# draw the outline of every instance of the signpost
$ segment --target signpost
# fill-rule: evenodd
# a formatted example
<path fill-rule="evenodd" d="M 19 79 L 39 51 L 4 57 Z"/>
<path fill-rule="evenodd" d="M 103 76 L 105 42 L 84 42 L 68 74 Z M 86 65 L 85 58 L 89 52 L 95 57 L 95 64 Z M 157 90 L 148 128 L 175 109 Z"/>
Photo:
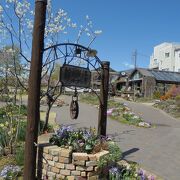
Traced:
<path fill-rule="evenodd" d="M 70 64 L 66 64 L 62 66 L 60 70 L 60 82 L 61 82 L 63 86 L 70 86 L 81 87 L 88 88 L 90 87 L 91 79 L 91 73 L 89 69 L 77 66 L 69 65 Z"/>

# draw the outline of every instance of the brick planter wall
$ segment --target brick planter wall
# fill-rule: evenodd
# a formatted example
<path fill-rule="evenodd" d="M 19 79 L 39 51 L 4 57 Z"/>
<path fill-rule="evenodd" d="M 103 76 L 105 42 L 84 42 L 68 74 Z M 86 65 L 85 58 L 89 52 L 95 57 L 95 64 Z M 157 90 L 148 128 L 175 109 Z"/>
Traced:
<path fill-rule="evenodd" d="M 97 166 L 99 158 L 109 153 L 108 151 L 102 151 L 98 153 L 94 154 L 80 153 L 73 153 L 71 147 L 67 148 L 61 148 L 57 146 L 52 146 L 45 144 L 47 145 L 40 145 L 38 152 L 38 162 L 37 171 L 38 179 L 43 179 L 43 177 L 47 176 L 48 180 L 52 180 L 56 179 L 57 180 L 63 179 L 74 180 L 80 180 L 84 179 L 91 180 L 98 180 L 100 171 L 99 171 Z"/>

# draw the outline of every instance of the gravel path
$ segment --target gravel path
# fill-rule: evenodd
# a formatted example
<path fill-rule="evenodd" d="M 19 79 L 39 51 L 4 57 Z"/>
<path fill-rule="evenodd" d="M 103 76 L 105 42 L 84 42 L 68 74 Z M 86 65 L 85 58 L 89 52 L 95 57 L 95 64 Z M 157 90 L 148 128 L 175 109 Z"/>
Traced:
<path fill-rule="evenodd" d="M 118 122 L 114 120 L 108 120 L 107 127 L 107 133 L 112 135 L 115 139 L 121 148 L 123 152 L 124 158 L 130 160 L 137 162 L 148 170 L 153 172 L 161 177 L 166 180 L 180 180 L 180 121 L 173 118 L 168 115 L 160 110 L 154 108 L 145 104 L 123 101 L 128 104 L 137 115 L 141 115 L 145 121 L 155 124 L 155 127 L 149 128 L 149 129 L 126 125 Z M 80 112 L 79 116 L 77 120 L 71 120 L 69 114 L 69 106 L 55 107 L 51 110 L 56 112 L 57 116 L 56 121 L 60 124 L 70 124 L 75 127 L 97 127 L 98 117 L 98 108 L 82 103 L 80 103 Z M 71 97 L 65 98 L 66 103 L 70 104 Z M 123 102 L 120 98 L 115 100 Z"/>

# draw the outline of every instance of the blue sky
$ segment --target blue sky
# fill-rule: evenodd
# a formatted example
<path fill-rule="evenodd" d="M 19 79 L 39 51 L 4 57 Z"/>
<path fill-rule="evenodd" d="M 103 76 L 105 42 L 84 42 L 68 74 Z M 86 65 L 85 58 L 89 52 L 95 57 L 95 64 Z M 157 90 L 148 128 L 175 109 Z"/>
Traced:
<path fill-rule="evenodd" d="M 153 51 L 153 47 L 163 42 L 180 42 L 180 4 L 180 0 L 88 0 L 52 0 L 54 12 L 55 12 L 60 8 L 64 9 L 73 22 L 77 23 L 78 26 L 86 24 L 85 16 L 88 15 L 93 23 L 94 30 L 102 30 L 103 32 L 94 42 L 91 47 L 98 51 L 98 57 L 102 60 L 109 60 L 112 68 L 118 71 L 132 68 L 133 62 L 132 57 L 132 53 L 136 48 L 137 52 L 137 67 L 148 67 L 150 58 Z M 67 36 L 69 40 L 74 42 L 74 32 L 70 32 Z M 84 41 L 79 43 L 85 46 L 90 42 Z M 34 3 L 34 0 L 30 0 L 29 2 Z M 59 41 L 61 42 L 61 36 Z M 77 38 L 77 31 L 76 36 Z"/>
<path fill-rule="evenodd" d="M 163 42 L 180 42 L 180 9 L 179 11 L 180 4 L 180 0 L 88 0 L 75 0 L 77 1 L 69 0 L 59 0 L 57 1 L 53 1 L 53 6 L 65 9 L 68 13 L 72 20 L 78 24 L 83 23 L 84 17 L 88 14 L 92 20 L 94 24 L 94 29 L 101 29 L 103 32 L 96 40 L 93 44 L 92 47 L 98 50 L 98 57 L 102 60 L 109 60 L 111 63 L 111 67 L 117 70 L 121 70 L 128 69 L 129 65 L 133 64 L 132 58 L 132 52 L 137 48 L 137 65 L 140 67 L 148 67 L 149 62 L 149 58 L 153 51 L 154 46 Z"/>

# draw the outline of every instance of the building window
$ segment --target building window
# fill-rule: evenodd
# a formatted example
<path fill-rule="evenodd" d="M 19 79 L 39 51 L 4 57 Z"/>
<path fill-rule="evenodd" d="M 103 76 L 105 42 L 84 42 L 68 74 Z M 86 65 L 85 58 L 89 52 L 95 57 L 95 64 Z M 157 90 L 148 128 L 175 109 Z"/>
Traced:
<path fill-rule="evenodd" d="M 169 53 L 165 53 L 165 58 L 166 58 L 170 57 L 170 53 L 168 52 Z"/>
<path fill-rule="evenodd" d="M 180 72 L 180 69 L 178 69 L 178 72 Z"/>
<path fill-rule="evenodd" d="M 163 71 L 169 71 L 169 68 L 165 68 L 163 69 L 161 70 Z"/>
<path fill-rule="evenodd" d="M 154 64 L 158 64 L 158 63 L 157 59 L 154 59 Z"/>

